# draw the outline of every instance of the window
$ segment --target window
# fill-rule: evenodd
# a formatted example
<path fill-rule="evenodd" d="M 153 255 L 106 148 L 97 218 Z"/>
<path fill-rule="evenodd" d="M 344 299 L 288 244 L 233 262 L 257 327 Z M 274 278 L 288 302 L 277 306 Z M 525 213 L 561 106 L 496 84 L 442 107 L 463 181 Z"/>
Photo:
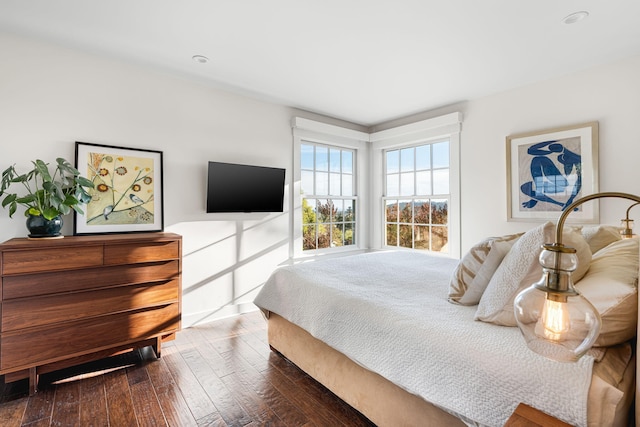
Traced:
<path fill-rule="evenodd" d="M 385 184 L 384 210 L 385 234 L 385 242 L 387 246 L 401 247 L 448 253 L 449 234 L 450 170 L 449 139 L 408 147 L 384 150 Z"/>
<path fill-rule="evenodd" d="M 302 243 L 304 251 L 355 245 L 356 219 L 355 174 L 355 150 L 334 146 L 303 141 L 300 146 L 300 163 L 302 202 Z"/>
<path fill-rule="evenodd" d="M 328 256 L 338 253 L 382 249 L 392 247 L 405 247 L 413 249 L 435 251 L 454 257 L 460 257 L 460 159 L 459 152 L 462 115 L 456 112 L 370 133 L 299 117 L 292 119 L 293 141 L 293 166 L 291 232 L 290 254 L 294 260 Z"/>

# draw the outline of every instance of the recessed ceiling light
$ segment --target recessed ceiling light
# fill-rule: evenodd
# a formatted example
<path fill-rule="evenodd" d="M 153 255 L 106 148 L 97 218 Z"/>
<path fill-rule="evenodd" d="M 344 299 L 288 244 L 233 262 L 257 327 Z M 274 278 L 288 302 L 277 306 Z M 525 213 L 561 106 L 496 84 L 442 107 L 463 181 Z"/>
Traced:
<path fill-rule="evenodd" d="M 207 56 L 199 55 L 194 55 L 193 57 L 192 55 L 192 60 L 198 63 L 203 64 L 209 62 L 209 58 L 205 57 Z"/>
<path fill-rule="evenodd" d="M 577 11 L 563 18 L 562 21 L 565 24 L 573 24 L 578 22 L 584 19 L 590 15 L 587 11 Z"/>

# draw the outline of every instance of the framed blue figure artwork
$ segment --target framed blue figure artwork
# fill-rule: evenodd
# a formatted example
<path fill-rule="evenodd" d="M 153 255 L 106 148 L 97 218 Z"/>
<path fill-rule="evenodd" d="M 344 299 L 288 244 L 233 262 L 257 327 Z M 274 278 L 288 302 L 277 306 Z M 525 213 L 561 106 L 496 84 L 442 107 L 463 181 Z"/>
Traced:
<path fill-rule="evenodd" d="M 598 191 L 598 122 L 591 122 L 583 124 L 508 136 L 506 140 L 507 155 L 508 217 L 509 221 L 539 221 L 556 220 L 562 211 L 575 200 Z M 582 204 L 572 216 L 572 222 L 587 223 L 597 223 L 599 219 L 598 203 Z"/>

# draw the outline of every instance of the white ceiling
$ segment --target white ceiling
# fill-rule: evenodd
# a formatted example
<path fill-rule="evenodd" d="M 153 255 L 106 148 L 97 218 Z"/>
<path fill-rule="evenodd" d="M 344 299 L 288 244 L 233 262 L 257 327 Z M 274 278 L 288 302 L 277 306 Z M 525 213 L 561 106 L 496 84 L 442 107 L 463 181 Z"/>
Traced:
<path fill-rule="evenodd" d="M 150 66 L 219 87 L 367 126 L 566 74 L 640 53 L 640 0 L 225 0 L 0 0 L 0 30 L 41 38 L 53 42 Z M 584 9 L 591 14 L 580 22 L 569 26 L 560 22 L 564 16 Z M 206 65 L 191 61 L 192 55 L 203 55 L 211 59 Z"/>

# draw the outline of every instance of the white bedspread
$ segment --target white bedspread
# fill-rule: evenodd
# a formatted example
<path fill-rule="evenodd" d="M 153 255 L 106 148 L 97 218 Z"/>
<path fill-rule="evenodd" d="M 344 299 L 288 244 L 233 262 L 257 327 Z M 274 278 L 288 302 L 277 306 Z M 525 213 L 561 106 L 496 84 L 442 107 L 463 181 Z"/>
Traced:
<path fill-rule="evenodd" d="M 446 299 L 448 282 L 457 260 L 411 252 L 380 252 L 312 262 L 276 269 L 254 301 L 261 309 L 274 312 L 297 325 L 366 368 L 379 374 L 405 389 L 445 409 L 482 425 L 502 426 L 520 401 L 536 407 L 576 426 L 586 426 L 587 398 L 594 359 L 586 355 L 575 364 L 550 361 L 528 350 L 517 328 L 497 326 L 473 320 L 475 308 L 449 304 Z"/>

